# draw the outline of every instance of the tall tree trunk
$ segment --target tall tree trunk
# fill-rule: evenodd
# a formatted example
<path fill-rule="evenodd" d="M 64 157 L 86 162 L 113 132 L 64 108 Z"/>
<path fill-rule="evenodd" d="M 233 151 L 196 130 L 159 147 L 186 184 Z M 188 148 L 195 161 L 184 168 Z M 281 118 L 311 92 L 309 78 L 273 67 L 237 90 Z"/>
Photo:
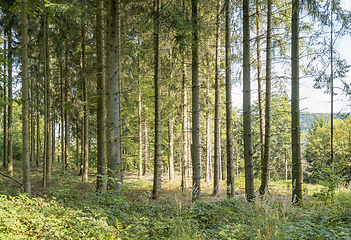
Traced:
<path fill-rule="evenodd" d="M 185 57 L 185 53 L 183 53 L 182 58 L 182 142 L 183 140 L 182 147 L 182 154 L 181 171 L 182 179 L 181 186 L 183 193 L 186 188 L 188 188 L 188 184 L 186 170 L 187 172 L 188 154 L 188 109 L 187 93 L 188 91 L 187 87 L 186 68 Z"/>
<path fill-rule="evenodd" d="M 79 116 L 78 119 L 76 122 L 76 165 L 77 169 L 79 167 L 80 159 L 80 147 L 79 149 L 80 145 L 78 144 L 80 144 L 79 139 L 80 130 L 78 129 L 80 128 L 79 123 Z"/>
<path fill-rule="evenodd" d="M 61 148 L 61 158 L 63 170 L 67 169 L 66 168 L 65 163 L 66 165 L 65 156 L 65 139 L 64 135 L 65 131 L 65 119 L 64 104 L 65 100 L 64 89 L 64 85 L 63 66 L 63 62 L 61 57 L 59 57 L 60 73 L 60 82 L 61 106 Z"/>
<path fill-rule="evenodd" d="M 198 23 L 198 0 L 192 0 L 192 19 L 193 27 L 192 32 L 193 36 L 192 47 L 192 143 L 193 141 L 192 150 L 192 161 L 193 175 L 192 200 L 193 202 L 199 199 L 201 194 L 200 189 L 200 152 L 199 129 L 199 57 L 198 53 L 199 49 Z"/>
<path fill-rule="evenodd" d="M 7 163 L 8 169 L 8 173 L 11 177 L 13 174 L 13 148 L 12 139 L 13 135 L 12 114 L 12 101 L 13 103 L 12 96 L 12 61 L 13 63 L 12 56 L 13 51 L 12 46 L 12 30 L 11 25 L 8 32 L 8 158 Z"/>
<path fill-rule="evenodd" d="M 44 28 L 43 47 L 44 53 L 43 51 L 44 59 L 44 79 L 45 85 L 44 89 L 45 107 L 45 121 L 44 119 L 45 127 L 45 140 L 44 144 L 45 152 L 45 158 L 44 160 L 46 164 L 44 164 L 44 168 L 46 167 L 43 172 L 46 173 L 46 177 L 44 178 L 43 185 L 45 189 L 47 184 L 51 179 L 51 130 L 50 121 L 51 117 L 50 110 L 50 90 L 49 67 L 49 60 L 48 37 L 48 25 L 46 11 L 44 8 Z"/>
<path fill-rule="evenodd" d="M 147 120 L 146 116 L 144 121 L 145 135 L 145 150 L 143 166 L 143 175 L 146 175 L 147 171 L 148 155 L 148 129 L 147 124 Z"/>
<path fill-rule="evenodd" d="M 34 122 L 35 116 L 35 111 L 34 107 L 35 103 L 34 93 L 35 89 L 34 78 L 35 78 L 37 74 L 36 70 L 33 70 L 31 75 L 30 94 L 30 100 L 32 104 L 31 103 L 30 110 L 30 123 L 31 143 L 30 152 L 31 150 L 30 157 L 30 161 L 33 167 L 35 160 L 35 120 Z"/>
<path fill-rule="evenodd" d="M 141 53 L 138 53 L 138 57 L 137 62 L 138 66 L 137 71 L 138 77 L 137 75 L 138 85 L 138 118 L 139 136 L 139 162 L 138 173 L 138 177 L 139 179 L 142 175 L 143 177 L 143 158 L 142 133 L 142 101 L 141 97 L 142 97 L 141 91 L 140 74 L 140 58 L 139 54 Z M 140 46 L 140 42 L 138 37 L 138 46 Z"/>
<path fill-rule="evenodd" d="M 265 129 L 264 152 L 264 159 L 261 165 L 262 169 L 261 170 L 261 185 L 259 191 L 260 195 L 264 195 L 268 190 L 269 174 L 270 152 L 270 139 L 271 131 L 270 133 L 271 123 L 271 79 L 272 57 L 272 49 L 271 51 L 272 45 L 272 0 L 268 0 L 267 5 L 268 5 L 267 20 L 267 27 L 266 60 L 266 87 L 265 110 Z"/>
<path fill-rule="evenodd" d="M 97 134 L 98 156 L 98 165 L 97 174 L 98 172 L 97 181 L 97 191 L 105 192 L 107 188 L 106 180 L 102 176 L 106 176 L 106 122 L 105 115 L 106 117 L 105 100 L 106 93 L 105 82 L 105 56 L 104 27 L 103 29 L 104 21 L 104 0 L 96 0 L 96 4 L 98 8 L 98 12 L 96 18 L 96 43 L 98 75 L 97 80 L 97 89 L 98 93 L 97 108 Z"/>
<path fill-rule="evenodd" d="M 84 142 L 85 136 L 85 132 L 83 128 L 84 128 L 84 123 L 83 123 L 80 125 L 79 123 L 84 122 L 84 118 L 82 122 L 80 118 L 78 118 L 78 126 L 81 128 L 81 135 L 80 152 L 80 159 L 77 160 L 77 166 L 79 169 L 79 176 L 82 176 L 83 174 L 83 167 L 85 156 L 85 147 Z"/>
<path fill-rule="evenodd" d="M 153 191 L 153 198 L 156 199 L 159 197 L 161 189 L 162 160 L 161 149 L 161 116 L 160 81 L 160 47 L 159 43 L 160 35 L 160 28 L 159 17 L 161 4 L 161 0 L 154 0 L 155 19 L 154 20 L 154 76 L 155 98 L 155 145 L 154 168 Z"/>
<path fill-rule="evenodd" d="M 64 134 L 65 138 L 64 149 L 65 150 L 64 155 L 65 162 L 64 166 L 66 171 L 70 171 L 70 114 L 70 110 L 65 107 L 64 110 L 64 117 L 65 121 L 64 126 Z M 65 54 L 65 74 L 64 81 L 65 79 L 64 88 L 64 104 L 68 104 L 70 100 L 70 79 L 68 69 L 68 49 L 66 49 Z M 66 42 L 66 48 L 68 48 L 68 44 Z"/>
<path fill-rule="evenodd" d="M 250 37 L 249 14 L 249 10 L 250 0 L 244 0 L 243 3 L 243 106 L 244 128 L 244 148 L 245 170 L 245 188 L 248 202 L 254 199 L 254 186 L 253 163 L 252 143 L 251 120 L 251 97 L 250 74 Z"/>
<path fill-rule="evenodd" d="M 302 200 L 301 163 L 300 135 L 300 120 L 299 97 L 299 13 L 300 9 L 299 4 L 299 0 L 293 0 L 292 7 L 292 28 L 291 61 L 292 78 L 291 81 L 291 102 L 292 124 L 292 199 L 293 203 L 300 204 Z"/>
<path fill-rule="evenodd" d="M 22 115 L 23 123 L 22 127 L 23 145 L 23 157 L 22 155 L 23 163 L 23 181 L 24 191 L 28 197 L 31 197 L 30 169 L 30 162 L 29 135 L 29 118 L 28 114 L 29 102 L 28 89 L 29 91 L 28 84 L 28 64 L 27 66 L 28 60 L 27 55 L 28 51 L 27 44 L 28 39 L 27 36 L 27 0 L 22 0 L 21 9 L 21 48 L 22 70 Z"/>
<path fill-rule="evenodd" d="M 206 111 L 206 151 L 205 176 L 205 182 L 207 182 L 207 184 L 210 180 L 210 167 L 211 149 L 211 144 L 210 125 L 210 115 L 209 102 L 206 107 L 207 108 Z M 207 79 L 206 94 L 206 95 L 209 99 L 209 79 Z"/>
<path fill-rule="evenodd" d="M 334 169 L 334 122 L 333 118 L 334 114 L 334 86 L 333 61 L 334 56 L 333 55 L 333 2 L 335 1 L 330 1 L 330 20 L 331 24 L 330 41 L 330 61 L 331 69 L 330 67 L 331 73 L 330 81 L 331 99 L 331 109 L 330 130 L 331 138 L 330 145 L 331 149 L 330 153 L 331 165 L 332 169 Z"/>
<path fill-rule="evenodd" d="M 120 62 L 119 50 L 120 44 L 120 0 L 112 0 L 108 8 L 108 38 L 109 42 L 108 46 L 108 71 L 109 75 L 107 79 L 107 151 L 108 171 L 108 175 L 110 179 L 108 183 L 108 188 L 117 192 L 119 190 L 122 180 L 121 169 L 122 165 L 121 152 L 121 146 L 120 109 L 120 83 L 121 83 L 118 69 L 120 66 L 119 62 Z"/>
<path fill-rule="evenodd" d="M 285 181 L 289 180 L 288 179 L 288 159 L 287 152 L 287 148 L 285 148 Z"/>
<path fill-rule="evenodd" d="M 57 140 L 58 148 L 57 161 L 58 163 L 60 162 L 61 148 L 62 148 L 61 141 L 61 117 L 60 119 L 58 115 L 57 117 L 59 118 L 58 123 L 58 142 Z"/>
<path fill-rule="evenodd" d="M 169 167 L 168 165 L 169 180 L 173 180 L 174 178 L 174 133 L 173 129 L 174 125 L 174 120 L 173 113 L 171 110 L 169 117 L 168 123 L 169 147 Z M 171 69 L 170 78 L 170 82 L 169 97 L 171 101 L 173 97 L 173 95 L 172 91 L 173 91 L 172 87 L 173 81 L 173 70 L 172 53 L 172 49 L 170 52 L 170 59 L 171 63 L 170 65 Z"/>
<path fill-rule="evenodd" d="M 233 145 L 232 138 L 233 140 L 232 119 L 232 110 L 231 75 L 231 23 L 231 7 L 230 0 L 228 0 L 226 7 L 226 44 L 225 49 L 226 47 L 226 131 L 227 138 L 226 140 L 227 148 L 226 146 L 227 154 L 227 197 L 231 198 L 236 196 L 235 195 L 234 173 L 233 166 Z"/>
<path fill-rule="evenodd" d="M 52 136 L 51 141 L 52 139 L 51 152 L 52 159 L 51 161 L 52 165 L 55 161 L 55 133 L 56 132 L 55 129 L 56 124 L 55 117 L 55 112 L 53 108 L 53 105 L 52 108 L 52 122 L 51 120 L 52 124 L 51 129 Z"/>
<path fill-rule="evenodd" d="M 261 172 L 262 170 L 262 164 L 264 160 L 264 138 L 265 140 L 264 131 L 264 117 L 263 100 L 262 79 L 262 71 L 261 50 L 261 13 L 260 0 L 256 0 L 256 9 L 257 13 L 256 18 L 256 40 L 257 60 L 257 64 L 258 96 L 259 113 L 260 133 L 260 139 L 261 161 Z"/>
<path fill-rule="evenodd" d="M 170 152 L 169 159 L 169 180 L 173 180 L 174 178 L 174 133 L 173 129 L 174 121 L 172 114 L 171 115 L 169 121 L 169 148 Z"/>
<path fill-rule="evenodd" d="M 4 63 L 4 72 L 3 70 L 4 75 L 3 80 L 4 78 L 3 90 L 3 94 L 5 101 L 5 103 L 3 107 L 4 116 L 3 121 L 3 134 L 4 132 L 3 139 L 3 167 L 6 168 L 7 166 L 7 101 L 6 97 L 7 81 L 6 72 L 7 64 L 5 60 Z M 7 52 L 6 41 L 4 41 L 4 50 L 5 54 Z M 4 34 L 4 39 L 5 37 L 5 32 Z"/>
<path fill-rule="evenodd" d="M 84 123 L 83 130 L 85 134 L 84 135 L 84 158 L 83 169 L 83 173 L 82 177 L 84 183 L 88 181 L 89 159 L 89 123 L 88 96 L 87 85 L 88 79 L 87 81 L 86 67 L 86 63 L 85 42 L 85 25 L 83 22 L 82 31 L 82 64 L 83 90 L 84 112 Z"/>
<path fill-rule="evenodd" d="M 40 113 L 39 109 L 40 103 L 40 80 L 39 76 L 37 76 L 36 91 L 36 126 L 37 124 L 36 129 L 37 143 L 36 162 L 36 166 L 39 167 L 40 157 L 40 137 L 41 139 L 40 132 Z"/>
<path fill-rule="evenodd" d="M 220 19 L 221 13 L 221 0 L 217 0 L 217 6 L 216 29 L 216 56 L 215 79 L 215 107 L 214 130 L 214 173 L 213 178 L 214 182 L 213 189 L 213 195 L 218 197 L 219 193 L 219 175 L 220 170 L 219 170 L 221 155 L 221 140 L 220 133 L 221 135 L 220 128 L 220 31 L 221 17 Z"/>

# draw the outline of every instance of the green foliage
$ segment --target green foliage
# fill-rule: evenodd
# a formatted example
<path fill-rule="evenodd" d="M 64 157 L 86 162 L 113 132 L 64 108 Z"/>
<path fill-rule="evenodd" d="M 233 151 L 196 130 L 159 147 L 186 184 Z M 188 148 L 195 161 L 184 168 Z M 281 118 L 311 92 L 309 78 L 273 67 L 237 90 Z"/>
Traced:
<path fill-rule="evenodd" d="M 270 174 L 270 178 L 276 180 L 280 180 L 285 178 L 285 159 L 290 159 L 288 155 L 290 151 L 291 140 L 290 127 L 291 123 L 290 108 L 291 108 L 288 99 L 287 92 L 282 94 L 273 94 L 271 98 L 271 114 L 272 112 L 271 121 L 271 132 L 270 143 L 271 151 L 270 149 L 271 156 L 270 163 L 271 169 Z M 261 153 L 260 148 L 260 141 L 259 118 L 258 104 L 256 101 L 252 108 L 253 110 L 253 124 L 252 128 L 253 134 L 253 147 L 254 165 L 257 175 L 259 174 L 261 168 L 260 161 L 260 157 Z"/>
<path fill-rule="evenodd" d="M 49 201 L 39 198 L 28 199 L 24 193 L 16 197 L 9 197 L 4 195 L 0 195 L 0 239 L 6 238 L 13 239 L 21 238 L 40 239 L 104 239 L 118 236 L 117 230 L 111 226 L 109 226 L 104 218 L 97 219 L 90 214 L 79 210 L 74 210 L 66 208 L 54 201 Z"/>
<path fill-rule="evenodd" d="M 317 196 L 321 198 L 325 203 L 326 205 L 329 200 L 332 204 L 334 201 L 335 192 L 338 188 L 338 187 L 344 183 L 347 177 L 343 175 L 343 173 L 344 167 L 346 163 L 345 161 L 341 161 L 333 165 L 333 167 L 329 166 L 318 170 L 316 174 L 319 181 L 319 182 L 323 187 L 319 194 Z"/>
<path fill-rule="evenodd" d="M 330 163 L 330 123 L 326 124 L 326 120 L 323 116 L 315 119 L 315 121 L 312 125 L 308 133 L 307 139 L 308 141 L 306 149 L 306 159 L 308 163 L 307 171 L 308 173 L 305 179 L 308 182 L 317 182 L 316 173 L 321 169 L 325 169 Z M 351 135 L 350 129 L 351 123 L 351 117 L 347 117 L 346 119 L 334 119 L 334 159 L 337 164 L 344 162 L 343 166 L 342 175 L 346 175 L 350 175 L 350 167 L 347 163 L 350 158 L 351 148 L 350 149 L 351 143 L 350 137 Z M 350 176 L 347 179 L 349 182 Z"/>
<path fill-rule="evenodd" d="M 338 191 L 335 195 L 334 202 L 327 205 L 321 205 L 312 198 L 306 197 L 305 205 L 301 207 L 295 207 L 288 201 L 282 200 L 280 194 L 276 197 L 272 195 L 262 199 L 257 199 L 255 205 L 239 199 L 224 200 L 209 202 L 200 201 L 195 204 L 171 200 L 162 200 L 158 201 L 150 200 L 150 195 L 147 189 L 151 189 L 150 181 L 126 182 L 118 195 L 112 191 L 104 193 L 96 193 L 78 180 L 79 178 L 69 173 L 54 174 L 53 178 L 57 185 L 52 187 L 48 192 L 50 199 L 36 198 L 29 199 L 23 193 L 16 196 L 3 195 L 5 188 L 0 188 L 0 239 L 4 238 L 15 239 L 21 238 L 32 239 L 174 239 L 316 239 L 346 239 L 351 237 L 351 216 L 349 210 L 351 206 L 351 190 Z M 282 186 L 287 182 L 278 182 L 275 186 Z M 277 191 L 282 194 L 281 190 Z"/>

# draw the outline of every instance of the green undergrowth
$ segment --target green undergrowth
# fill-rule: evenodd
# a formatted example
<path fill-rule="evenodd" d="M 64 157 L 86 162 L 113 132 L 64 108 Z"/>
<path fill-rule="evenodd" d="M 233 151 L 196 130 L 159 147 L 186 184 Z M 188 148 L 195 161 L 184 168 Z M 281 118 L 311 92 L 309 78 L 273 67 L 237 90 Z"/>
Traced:
<path fill-rule="evenodd" d="M 351 193 L 350 189 L 341 190 L 336 193 L 334 203 L 326 204 L 317 198 L 307 195 L 301 207 L 296 207 L 278 195 L 272 194 L 263 199 L 256 199 L 255 203 L 248 203 L 242 200 L 232 199 L 225 199 L 210 202 L 200 201 L 194 204 L 175 199 L 151 200 L 150 196 L 149 185 L 144 182 L 139 185 L 138 181 L 126 183 L 118 195 L 112 192 L 102 193 L 94 193 L 90 184 L 82 184 L 74 175 L 67 174 L 63 176 L 56 175 L 56 181 L 62 180 L 55 186 L 51 186 L 43 198 L 39 197 L 27 198 L 25 194 L 20 194 L 14 190 L 12 195 L 0 187 L 0 239 L 351 239 Z M 285 183 L 277 183 L 275 187 L 284 186 Z M 135 192 L 139 192 L 138 198 L 134 197 Z"/>

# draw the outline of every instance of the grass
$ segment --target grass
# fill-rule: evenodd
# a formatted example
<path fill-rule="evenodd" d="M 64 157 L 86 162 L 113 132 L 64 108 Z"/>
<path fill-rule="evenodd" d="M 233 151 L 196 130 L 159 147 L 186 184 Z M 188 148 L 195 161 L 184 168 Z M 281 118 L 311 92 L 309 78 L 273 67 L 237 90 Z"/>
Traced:
<path fill-rule="evenodd" d="M 237 199 L 225 199 L 225 183 L 223 180 L 220 186 L 221 198 L 211 196 L 213 186 L 209 183 L 202 182 L 202 199 L 196 203 L 191 203 L 191 191 L 180 192 L 179 178 L 171 181 L 164 179 L 162 184 L 163 190 L 159 200 L 151 200 L 152 180 L 151 174 L 142 179 L 137 179 L 136 175 L 131 173 L 126 174 L 126 179 L 119 195 L 112 192 L 102 193 L 95 193 L 95 178 L 92 174 L 88 183 L 82 183 L 76 171 L 63 173 L 57 169 L 53 172 L 52 180 L 47 189 L 41 189 L 41 170 L 34 168 L 32 178 L 33 187 L 36 191 L 33 198 L 27 198 L 19 185 L 10 179 L 0 177 L 0 239 L 351 239 L 351 190 L 347 188 L 339 189 L 336 195 L 334 204 L 327 204 L 312 196 L 322 188 L 317 185 L 304 185 L 304 204 L 300 207 L 293 206 L 290 202 L 291 183 L 287 181 L 270 182 L 270 194 L 263 198 L 257 198 L 254 204 L 246 202 L 243 198 L 243 176 L 236 177 Z M 20 170 L 16 169 L 15 178 L 20 179 Z M 5 169 L 0 169 L 3 174 Z"/>

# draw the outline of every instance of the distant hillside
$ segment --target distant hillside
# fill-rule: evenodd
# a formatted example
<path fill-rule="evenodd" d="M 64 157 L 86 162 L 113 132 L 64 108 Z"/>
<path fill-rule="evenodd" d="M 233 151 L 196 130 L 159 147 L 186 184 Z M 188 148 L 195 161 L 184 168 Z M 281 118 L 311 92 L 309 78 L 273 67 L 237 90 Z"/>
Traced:
<path fill-rule="evenodd" d="M 301 113 L 300 116 L 300 120 L 301 130 L 303 131 L 309 129 L 312 124 L 317 116 L 325 115 L 324 116 L 329 122 L 330 118 L 330 113 Z M 341 113 L 334 115 L 334 119 L 339 119 L 337 118 L 344 119 L 351 113 Z"/>

